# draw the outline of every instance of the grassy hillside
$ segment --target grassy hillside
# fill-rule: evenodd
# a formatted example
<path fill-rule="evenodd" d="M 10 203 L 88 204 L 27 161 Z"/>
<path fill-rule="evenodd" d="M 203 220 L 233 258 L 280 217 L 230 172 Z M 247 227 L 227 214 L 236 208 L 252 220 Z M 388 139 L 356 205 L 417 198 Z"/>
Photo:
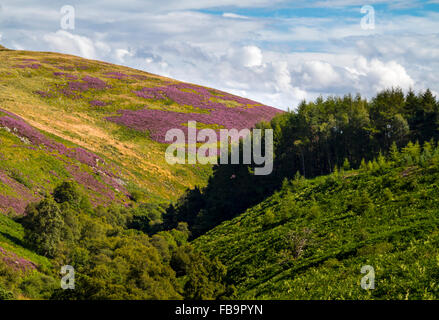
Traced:
<path fill-rule="evenodd" d="M 384 90 L 369 102 L 359 96 L 331 97 L 301 104 L 297 110 L 276 116 L 280 111 L 253 101 L 212 89 L 184 83 L 132 69 L 55 53 L 15 51 L 0 49 L 0 299 L 50 298 L 55 299 L 418 299 L 439 299 L 439 146 L 433 141 L 438 140 L 439 103 L 429 89 L 417 96 L 412 92 L 405 94 L 400 89 Z M 187 121 L 196 120 L 201 128 L 248 128 L 270 118 L 259 127 L 274 129 L 274 167 L 271 176 L 254 176 L 254 164 L 214 166 L 186 165 L 169 166 L 165 161 L 165 132 L 173 127 L 187 131 Z M 59 290 L 59 269 L 66 264 L 75 266 L 78 290 L 72 292 Z M 376 273 L 375 290 L 361 289 L 362 266 L 371 265 Z M 185 188 L 199 186 L 184 193 Z"/>
<path fill-rule="evenodd" d="M 90 196 L 93 205 L 107 205 L 113 202 L 128 204 L 130 195 L 119 173 L 119 167 L 115 166 L 83 148 L 76 147 L 65 141 L 61 143 L 59 138 L 47 137 L 14 114 L 0 108 L 0 155 L 1 159 L 0 168 L 0 209 L 3 213 L 22 214 L 27 204 L 36 201 L 51 191 L 64 180 L 73 179 L 82 187 L 82 191 Z"/>
<path fill-rule="evenodd" d="M 215 292 L 219 295 L 224 289 L 213 280 L 190 290 L 183 287 L 189 278 L 214 278 L 198 265 L 206 265 L 202 257 L 196 254 L 186 242 L 184 228 L 151 238 L 143 233 L 155 228 L 167 203 L 181 195 L 186 188 L 205 184 L 211 172 L 211 166 L 195 165 L 168 165 L 165 160 L 166 145 L 164 138 L 168 129 L 179 128 L 186 131 L 188 121 L 196 120 L 201 128 L 249 128 L 262 120 L 270 120 L 279 110 L 217 90 L 189 84 L 121 66 L 55 53 L 8 50 L 0 46 L 0 299 L 65 297 L 56 296 L 59 285 L 59 267 L 66 264 L 74 265 L 84 283 L 76 298 L 123 298 L 128 299 L 151 298 L 181 298 L 197 294 L 209 297 Z M 71 181 L 76 188 L 73 202 L 54 201 L 54 189 L 66 181 Z M 176 274 L 170 265 L 170 258 L 180 246 L 185 263 L 177 265 L 187 271 Z M 101 273 L 102 269 L 109 269 L 105 280 L 94 275 Z M 38 213 L 34 221 L 28 214 L 33 212 Z M 30 203 L 40 204 L 35 207 L 26 207 Z M 209 272 L 216 272 L 214 264 Z M 23 219 L 32 219 L 26 225 Z"/>
<path fill-rule="evenodd" d="M 203 236 L 195 240 L 194 245 L 211 257 L 217 257 L 228 267 L 228 280 L 237 286 L 239 299 L 439 299 L 439 201 L 437 196 L 439 188 L 439 149 L 434 149 L 428 143 L 421 154 L 419 145 L 409 144 L 400 154 L 394 149 L 391 158 L 386 161 L 383 157 L 363 165 L 359 170 L 342 170 L 330 175 L 308 180 L 301 178 L 285 181 L 281 190 L 236 218 L 223 223 Z M 361 288 L 360 283 L 363 276 L 360 271 L 364 265 L 373 265 L 376 275 L 375 290 L 366 291 Z"/>
<path fill-rule="evenodd" d="M 163 142 L 166 131 L 171 128 L 187 129 L 184 125 L 189 120 L 197 120 L 202 127 L 223 128 L 237 128 L 250 127 L 260 120 L 268 120 L 280 111 L 255 102 L 212 89 L 183 83 L 130 68 L 54 53 L 0 50 L 0 107 L 4 110 L 3 115 L 19 118 L 47 137 L 70 148 L 81 148 L 95 155 L 113 167 L 118 182 L 130 191 L 137 190 L 145 202 L 152 199 L 174 200 L 185 188 L 204 184 L 210 172 L 210 166 L 170 166 L 165 162 L 164 153 L 166 146 Z M 44 155 L 29 151 L 27 155 L 30 161 Z M 14 130 L 14 124 L 3 120 L 1 126 Z M 9 165 L 19 171 L 25 167 L 17 162 Z M 39 185 L 41 178 L 30 175 L 28 179 Z M 13 154 L 1 144 L 0 154 Z M 41 140 L 30 141 L 30 145 L 41 144 Z M 29 139 L 23 129 L 19 136 Z M 13 142 L 20 146 L 16 150 L 22 150 L 23 144 Z M 71 178 L 72 174 L 57 172 Z M 46 174 L 45 179 L 52 178 Z"/>

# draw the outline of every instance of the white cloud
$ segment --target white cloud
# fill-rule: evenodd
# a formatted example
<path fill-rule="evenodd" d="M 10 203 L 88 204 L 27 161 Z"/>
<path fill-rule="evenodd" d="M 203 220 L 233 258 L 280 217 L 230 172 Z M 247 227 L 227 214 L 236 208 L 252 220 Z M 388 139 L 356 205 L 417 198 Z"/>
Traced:
<path fill-rule="evenodd" d="M 246 67 L 256 67 L 261 66 L 263 57 L 261 50 L 258 47 L 254 46 L 245 46 L 241 50 L 240 49 L 238 54 L 240 55 L 238 58 L 242 64 Z"/>
<path fill-rule="evenodd" d="M 51 50 L 69 54 L 78 55 L 90 59 L 97 59 L 97 57 L 95 45 L 92 40 L 84 36 L 79 36 L 63 30 L 59 30 L 54 33 L 48 33 L 43 36 L 43 40 L 48 44 Z"/>
<path fill-rule="evenodd" d="M 125 63 L 125 57 L 130 57 L 134 56 L 134 52 L 128 51 L 130 50 L 122 49 L 116 49 L 115 51 L 115 55 L 118 60 L 122 63 Z"/>
<path fill-rule="evenodd" d="M 414 86 L 415 83 L 407 73 L 403 66 L 394 61 L 390 61 L 385 63 L 376 59 L 371 60 L 373 61 L 367 62 L 364 58 L 360 58 L 357 66 L 359 73 L 363 73 L 374 90 L 377 91 L 391 87 L 400 87 L 406 90 Z"/>
<path fill-rule="evenodd" d="M 233 13 L 223 13 L 223 15 L 222 16 L 226 18 L 237 19 L 249 19 L 248 17 L 241 15 L 240 15 Z"/>
<path fill-rule="evenodd" d="M 224 12 L 223 15 L 224 18 L 237 19 L 248 19 L 250 18 L 239 14 L 227 12 Z"/>
<path fill-rule="evenodd" d="M 311 85 L 315 86 L 326 87 L 331 85 L 339 81 L 340 77 L 334 69 L 332 65 L 327 62 L 321 61 L 315 61 L 307 61 L 303 66 L 303 78 L 302 76 L 303 81 Z"/>

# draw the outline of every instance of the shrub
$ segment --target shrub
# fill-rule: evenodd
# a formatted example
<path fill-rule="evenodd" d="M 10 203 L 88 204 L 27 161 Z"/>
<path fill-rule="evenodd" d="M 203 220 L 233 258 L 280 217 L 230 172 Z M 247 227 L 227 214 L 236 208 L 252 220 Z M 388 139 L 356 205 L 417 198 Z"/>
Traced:
<path fill-rule="evenodd" d="M 59 284 L 56 280 L 51 277 L 38 273 L 33 273 L 24 279 L 21 283 L 19 287 L 26 296 L 29 297 L 34 298 L 49 299 L 54 289 L 58 288 Z"/>
<path fill-rule="evenodd" d="M 304 228 L 303 230 L 299 232 L 291 231 L 286 234 L 285 238 L 288 248 L 292 254 L 294 259 L 296 259 L 300 258 L 303 254 L 304 250 L 309 246 L 311 239 L 312 230 L 307 228 Z"/>
<path fill-rule="evenodd" d="M 264 228 L 266 228 L 273 224 L 274 224 L 275 220 L 275 216 L 272 210 L 268 210 L 263 217 L 263 219 L 262 224 Z"/>
<path fill-rule="evenodd" d="M 65 181 L 55 188 L 53 196 L 55 201 L 58 203 L 62 203 L 67 202 L 73 205 L 78 205 L 81 197 L 77 189 L 77 185 L 73 182 L 69 181 Z"/>
<path fill-rule="evenodd" d="M 50 197 L 46 197 L 37 204 L 31 204 L 26 207 L 25 216 L 23 219 L 23 224 L 25 228 L 25 240 L 29 246 L 33 247 L 40 253 L 46 256 L 55 257 L 62 239 L 62 235 L 64 227 L 64 221 L 58 204 Z"/>
<path fill-rule="evenodd" d="M 1 287 L 0 288 L 0 300 L 10 300 L 14 299 L 14 296 L 12 292 L 8 291 Z"/>

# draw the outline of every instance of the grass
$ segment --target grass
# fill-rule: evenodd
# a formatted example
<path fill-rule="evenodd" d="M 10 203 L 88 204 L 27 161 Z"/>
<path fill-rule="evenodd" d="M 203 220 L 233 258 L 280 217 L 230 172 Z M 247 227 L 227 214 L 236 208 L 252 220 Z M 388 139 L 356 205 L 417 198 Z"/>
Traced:
<path fill-rule="evenodd" d="M 172 82 L 173 80 L 132 69 L 61 54 L 19 51 L 1 51 L 0 74 L 6 75 L 0 79 L 0 102 L 3 108 L 16 114 L 55 140 L 70 146 L 79 146 L 91 151 L 107 160 L 120 166 L 120 174 L 124 180 L 132 182 L 154 197 L 170 200 L 176 199 L 186 188 L 205 183 L 205 178 L 210 169 L 206 167 L 204 171 L 194 170 L 186 166 L 174 167 L 167 164 L 164 157 L 165 146 L 150 139 L 147 133 L 137 132 L 106 121 L 105 117 L 117 114 L 117 110 L 123 109 L 138 110 L 147 106 L 151 108 L 179 112 L 199 112 L 190 106 L 181 106 L 172 102 L 148 100 L 135 96 L 131 91 L 144 87 L 150 87 Z M 53 72 L 64 72 L 81 78 L 87 75 L 104 80 L 111 88 L 103 90 L 91 90 L 81 93 L 81 99 L 72 99 L 61 94 L 58 89 L 66 86 L 68 80 L 60 76 L 54 76 Z M 23 69 L 13 68 L 14 65 L 22 64 L 20 59 L 30 59 L 37 59 L 42 66 L 38 69 Z M 119 72 L 130 75 L 144 75 L 144 80 L 135 79 L 121 80 L 109 78 L 104 74 L 108 72 Z M 89 103 L 92 99 L 107 102 L 105 107 L 92 107 Z M 53 97 L 45 98 L 33 93 L 38 90 L 50 92 Z M 59 70 L 56 66 L 73 67 L 73 70 Z M 87 69 L 79 69 L 78 65 L 86 65 Z"/>
<path fill-rule="evenodd" d="M 23 243 L 24 234 L 24 230 L 21 224 L 16 222 L 10 218 L 4 215 L 0 215 L 0 246 L 9 251 L 13 252 L 19 256 L 27 259 L 33 262 L 38 266 L 43 266 L 49 268 L 51 267 L 51 262 L 46 258 L 37 254 L 31 250 L 25 247 Z"/>
<path fill-rule="evenodd" d="M 32 146 L 27 144 L 22 141 L 12 132 L 0 129 L 0 171 L 7 175 L 10 181 L 15 181 L 22 185 L 22 189 L 10 183 L 0 183 L 0 188 L 2 196 L 10 196 L 16 199 L 17 202 L 22 202 L 35 201 L 36 197 L 41 197 L 46 193 L 50 192 L 60 183 L 65 180 L 72 179 L 72 176 L 67 169 L 68 166 L 73 164 L 78 166 L 82 172 L 86 172 L 95 177 L 98 181 L 103 182 L 100 176 L 94 174 L 94 171 L 88 166 L 77 161 L 55 152 L 49 152 L 47 149 L 40 146 Z M 99 201 L 99 196 L 85 185 L 80 186 L 85 193 Z M 122 196 L 117 194 L 118 199 L 122 200 Z"/>

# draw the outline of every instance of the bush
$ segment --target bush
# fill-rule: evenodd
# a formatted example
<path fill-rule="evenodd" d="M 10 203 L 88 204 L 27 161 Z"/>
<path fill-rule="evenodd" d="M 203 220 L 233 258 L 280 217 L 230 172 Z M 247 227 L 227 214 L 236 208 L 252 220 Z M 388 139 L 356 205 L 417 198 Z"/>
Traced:
<path fill-rule="evenodd" d="M 14 297 L 13 293 L 4 289 L 1 286 L 0 289 L 0 300 L 12 300 Z"/>
<path fill-rule="evenodd" d="M 27 297 L 42 299 L 49 299 L 55 289 L 59 287 L 59 282 L 51 277 L 38 273 L 34 273 L 26 277 L 22 282 L 19 287 L 22 291 Z"/>
<path fill-rule="evenodd" d="M 55 188 L 54 191 L 53 195 L 54 199 L 57 203 L 62 203 L 66 202 L 74 206 L 78 206 L 81 200 L 81 197 L 78 191 L 78 189 L 76 183 L 69 181 L 65 181 Z"/>
<path fill-rule="evenodd" d="M 275 216 L 271 209 L 269 209 L 264 215 L 262 220 L 262 224 L 264 228 L 268 228 L 270 226 L 275 223 Z"/>
<path fill-rule="evenodd" d="M 64 227 L 64 221 L 58 204 L 50 197 L 46 197 L 36 205 L 35 204 L 31 204 L 26 207 L 25 216 L 23 219 L 23 224 L 25 228 L 25 240 L 30 247 L 34 247 L 40 254 L 51 257 L 55 257 L 62 239 L 62 235 Z"/>

